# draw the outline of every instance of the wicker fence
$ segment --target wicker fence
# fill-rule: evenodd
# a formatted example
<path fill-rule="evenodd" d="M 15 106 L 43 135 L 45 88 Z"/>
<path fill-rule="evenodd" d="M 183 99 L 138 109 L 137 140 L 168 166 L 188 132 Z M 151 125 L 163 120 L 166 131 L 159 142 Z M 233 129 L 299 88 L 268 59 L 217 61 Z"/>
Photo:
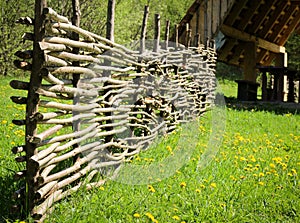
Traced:
<path fill-rule="evenodd" d="M 18 155 L 16 162 L 26 162 L 26 170 L 17 173 L 16 178 L 25 179 L 27 190 L 23 187 L 14 194 L 23 199 L 26 209 L 35 219 L 42 221 L 54 203 L 84 187 L 88 189 L 104 184 L 106 178 L 98 178 L 101 168 L 111 167 L 112 174 L 127 159 L 147 148 L 160 134 L 166 134 L 172 131 L 182 122 L 186 122 L 203 113 L 214 102 L 215 78 L 215 50 L 212 42 L 204 45 L 195 42 L 194 47 L 181 45 L 177 42 L 169 45 L 168 38 L 169 23 L 167 25 L 166 40 L 159 42 L 160 25 L 159 16 L 156 14 L 156 37 L 151 46 L 145 41 L 148 10 L 146 6 L 141 39 L 135 51 L 113 42 L 113 38 L 105 38 L 78 27 L 67 18 L 59 15 L 52 9 L 46 7 L 45 1 L 36 1 L 35 20 L 24 18 L 18 22 L 34 26 L 34 34 L 26 34 L 22 38 L 33 42 L 33 50 L 25 50 L 15 54 L 22 59 L 14 61 L 18 68 L 31 71 L 30 82 L 24 82 L 15 80 L 10 83 L 13 88 L 27 91 L 27 97 L 12 97 L 13 102 L 27 105 L 25 120 L 13 120 L 14 124 L 26 126 L 25 145 L 14 147 L 13 152 Z M 78 8 L 74 7 L 75 16 Z"/>

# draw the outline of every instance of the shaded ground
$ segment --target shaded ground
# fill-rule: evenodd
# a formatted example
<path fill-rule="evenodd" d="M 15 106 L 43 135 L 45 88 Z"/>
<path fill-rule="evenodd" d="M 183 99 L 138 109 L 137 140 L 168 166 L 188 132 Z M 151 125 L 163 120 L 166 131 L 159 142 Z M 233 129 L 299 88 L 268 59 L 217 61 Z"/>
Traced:
<path fill-rule="evenodd" d="M 285 114 L 289 113 L 294 114 L 300 114 L 300 103 L 277 102 L 273 102 L 253 101 L 238 101 L 236 98 L 232 97 L 226 97 L 225 95 L 226 106 L 229 108 L 239 110 L 245 110 L 266 111 L 273 112 L 276 114 Z"/>

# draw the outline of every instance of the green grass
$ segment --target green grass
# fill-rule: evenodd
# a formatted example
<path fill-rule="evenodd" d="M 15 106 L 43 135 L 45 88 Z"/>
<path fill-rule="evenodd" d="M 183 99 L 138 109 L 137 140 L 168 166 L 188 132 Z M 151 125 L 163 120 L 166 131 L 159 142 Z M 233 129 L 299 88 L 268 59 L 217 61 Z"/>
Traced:
<path fill-rule="evenodd" d="M 88 192 L 82 189 L 72 196 L 57 203 L 54 211 L 45 222 L 192 222 L 300 222 L 300 186 L 299 182 L 300 164 L 300 115 L 289 113 L 278 114 L 274 112 L 258 111 L 254 109 L 249 111 L 241 109 L 237 110 L 233 107 L 226 109 L 226 132 L 219 131 L 217 136 L 222 134 L 223 140 L 218 152 L 206 168 L 198 168 L 207 150 L 208 141 L 212 135 L 211 123 L 214 116 L 211 112 L 200 118 L 197 135 L 198 139 L 194 145 L 188 141 L 189 134 L 184 129 L 167 137 L 156 147 L 134 157 L 129 163 L 144 166 L 154 164 L 176 155 L 185 145 L 192 146 L 190 159 L 182 164 L 181 168 L 168 178 L 156 179 L 143 185 L 135 185 L 109 181 L 101 187 Z M 20 165 L 16 165 L 10 151 L 13 141 L 17 144 L 22 143 L 22 137 L 16 136 L 14 132 L 21 129 L 10 125 L 10 120 L 24 112 L 23 107 L 15 106 L 6 98 L 13 93 L 7 86 L 8 80 L 4 78 L 1 82 L 0 89 L 6 95 L 1 102 L 1 131 L 2 135 L 1 162 L 1 199 L 1 209 L 2 220 L 12 218 L 7 208 L 11 203 L 10 194 L 18 185 L 11 182 L 12 170 L 22 169 Z M 179 141 L 182 136 L 188 137 L 186 141 Z M 229 95 L 230 86 L 225 94 Z"/>

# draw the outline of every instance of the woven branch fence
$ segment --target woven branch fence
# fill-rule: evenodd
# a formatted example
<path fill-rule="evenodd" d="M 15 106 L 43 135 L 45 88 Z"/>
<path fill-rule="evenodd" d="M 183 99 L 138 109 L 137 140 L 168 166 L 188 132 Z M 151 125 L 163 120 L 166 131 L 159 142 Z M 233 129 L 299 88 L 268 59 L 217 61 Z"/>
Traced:
<path fill-rule="evenodd" d="M 165 41 L 159 42 L 160 30 L 159 14 L 155 20 L 155 37 L 150 51 L 145 38 L 149 8 L 145 8 L 141 39 L 136 50 L 129 49 L 114 42 L 112 32 L 105 38 L 76 26 L 76 22 L 72 24 L 68 18 L 60 15 L 46 5 L 46 1 L 36 1 L 35 19 L 23 18 L 17 22 L 34 26 L 34 33 L 24 35 L 22 39 L 33 42 L 33 50 L 20 51 L 15 54 L 22 59 L 14 62 L 18 68 L 31 71 L 30 82 L 24 82 L 15 80 L 10 83 L 13 88 L 27 91 L 27 97 L 12 96 L 12 101 L 18 104 L 26 104 L 26 118 L 22 120 L 13 120 L 14 124 L 26 126 L 25 145 L 14 147 L 12 151 L 17 155 L 16 162 L 26 162 L 26 170 L 16 173 L 16 179 L 25 179 L 26 186 L 15 192 L 15 198 L 23 199 L 24 208 L 35 220 L 42 221 L 51 211 L 54 203 L 75 192 L 80 188 L 90 189 L 105 184 L 106 178 L 98 178 L 100 168 L 109 168 L 113 173 L 127 159 L 147 148 L 156 137 L 173 131 L 180 123 L 189 121 L 205 112 L 214 103 L 216 55 L 213 42 L 209 42 L 204 45 L 197 42 L 191 47 L 190 37 L 186 47 L 176 41 L 173 45 L 168 43 L 169 23 L 167 23 Z M 78 15 L 78 1 L 74 1 L 74 16 Z M 113 7 L 109 19 L 113 22 Z"/>

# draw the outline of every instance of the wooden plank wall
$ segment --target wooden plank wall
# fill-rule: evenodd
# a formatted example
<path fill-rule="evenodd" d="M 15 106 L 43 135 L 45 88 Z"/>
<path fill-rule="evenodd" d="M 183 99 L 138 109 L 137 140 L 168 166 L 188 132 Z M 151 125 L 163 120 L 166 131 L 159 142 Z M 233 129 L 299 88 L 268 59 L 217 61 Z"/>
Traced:
<path fill-rule="evenodd" d="M 190 29 L 192 34 L 192 40 L 198 34 L 200 34 L 200 42 L 205 45 L 207 38 L 212 39 L 217 35 L 219 28 L 234 2 L 234 0 L 202 0 L 199 5 L 193 5 L 188 11 L 186 16 L 192 16 L 188 23 Z M 179 42 L 183 44 L 185 43 L 186 31 L 183 31 L 179 37 Z M 196 40 L 192 44 L 196 45 Z M 183 23 L 179 25 L 184 25 Z"/>

